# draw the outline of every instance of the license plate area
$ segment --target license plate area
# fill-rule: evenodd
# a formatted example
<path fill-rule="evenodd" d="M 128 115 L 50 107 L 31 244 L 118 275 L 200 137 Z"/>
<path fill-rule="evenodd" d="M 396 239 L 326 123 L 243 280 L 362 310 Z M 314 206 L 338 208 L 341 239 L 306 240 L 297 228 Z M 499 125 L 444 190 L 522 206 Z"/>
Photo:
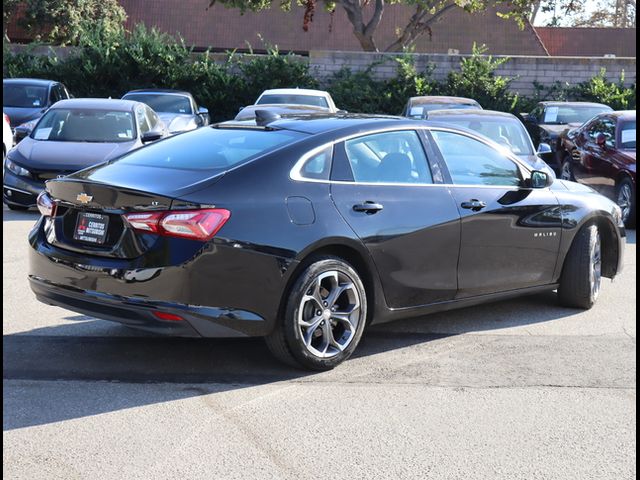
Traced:
<path fill-rule="evenodd" d="M 78 214 L 73 236 L 74 240 L 95 245 L 104 245 L 107 236 L 109 221 L 109 216 L 97 213 L 89 212 L 79 212 Z"/>

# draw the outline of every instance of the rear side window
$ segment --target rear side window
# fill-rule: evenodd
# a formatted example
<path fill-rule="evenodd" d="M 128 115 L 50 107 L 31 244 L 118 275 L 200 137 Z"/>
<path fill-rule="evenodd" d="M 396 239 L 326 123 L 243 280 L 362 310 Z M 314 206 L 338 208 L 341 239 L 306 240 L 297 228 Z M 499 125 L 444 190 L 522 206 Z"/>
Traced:
<path fill-rule="evenodd" d="M 173 169 L 210 171 L 214 174 L 218 171 L 223 171 L 241 164 L 277 148 L 294 142 L 306 136 L 305 134 L 285 130 L 269 131 L 232 128 L 227 129 L 203 128 L 157 142 L 130 153 L 118 160 L 117 163 Z"/>
<path fill-rule="evenodd" d="M 359 137 L 345 142 L 345 150 L 352 170 L 354 181 L 364 183 L 419 183 L 424 184 L 433 182 L 427 163 L 427 159 L 417 132 L 410 130 L 404 131 L 387 132 Z"/>
<path fill-rule="evenodd" d="M 300 169 L 300 173 L 302 177 L 310 179 L 325 180 L 329 180 L 331 172 L 331 161 L 333 153 L 333 147 L 331 146 L 314 155 L 307 159 Z"/>
<path fill-rule="evenodd" d="M 475 139 L 456 133 L 433 130 L 432 134 L 436 141 L 437 145 L 448 168 L 454 184 L 465 185 L 511 186 L 519 186 L 521 182 L 520 170 L 516 164 L 501 152 Z"/>

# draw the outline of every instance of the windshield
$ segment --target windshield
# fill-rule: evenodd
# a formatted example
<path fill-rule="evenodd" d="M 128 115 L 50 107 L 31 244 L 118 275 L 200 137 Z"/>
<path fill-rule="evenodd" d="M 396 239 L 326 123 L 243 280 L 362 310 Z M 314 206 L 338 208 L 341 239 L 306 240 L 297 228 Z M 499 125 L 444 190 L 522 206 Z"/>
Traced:
<path fill-rule="evenodd" d="M 604 106 L 578 106 L 572 105 L 570 106 L 547 106 L 544 111 L 543 120 L 539 123 L 546 124 L 551 124 L 562 125 L 572 123 L 582 124 L 589 120 L 598 114 L 609 111 L 611 111 L 611 108 Z"/>
<path fill-rule="evenodd" d="M 257 104 L 287 104 L 308 105 L 329 108 L 326 98 L 321 96 L 317 96 L 294 94 L 268 94 L 260 97 Z"/>
<path fill-rule="evenodd" d="M 413 118 L 418 118 L 422 119 L 426 118 L 428 112 L 437 110 L 470 109 L 480 109 L 479 105 L 475 104 L 461 104 L 431 103 L 428 104 L 413 106 L 410 109 L 408 117 Z"/>
<path fill-rule="evenodd" d="M 202 128 L 189 133 L 176 136 L 133 152 L 119 159 L 117 163 L 124 165 L 149 166 L 161 168 L 187 170 L 224 171 L 284 145 L 291 143 L 306 136 L 302 133 L 283 130 L 272 131 L 235 128 Z"/>
<path fill-rule="evenodd" d="M 442 116 L 432 117 L 433 120 L 454 124 L 461 127 L 467 128 L 487 137 L 495 142 L 505 146 L 518 155 L 534 155 L 533 148 L 526 131 L 523 125 L 519 121 L 507 118 L 478 118 L 470 119 L 462 116 Z"/>
<path fill-rule="evenodd" d="M 131 112 L 85 109 L 50 109 L 42 118 L 32 133 L 31 137 L 36 140 L 47 141 L 76 142 L 115 143 L 132 141 L 137 136 Z"/>
<path fill-rule="evenodd" d="M 157 112 L 165 113 L 188 114 L 193 114 L 190 99 L 186 96 L 174 94 L 153 94 L 140 93 L 136 94 L 128 94 L 123 97 L 123 99 L 141 102 L 146 104 Z"/>
<path fill-rule="evenodd" d="M 636 150 L 636 121 L 628 121 L 622 123 L 621 127 L 620 138 L 620 148 L 623 149 Z"/>
<path fill-rule="evenodd" d="M 46 106 L 47 102 L 47 94 L 48 90 L 47 86 L 37 85 L 3 83 L 3 107 L 26 108 L 37 108 Z"/>

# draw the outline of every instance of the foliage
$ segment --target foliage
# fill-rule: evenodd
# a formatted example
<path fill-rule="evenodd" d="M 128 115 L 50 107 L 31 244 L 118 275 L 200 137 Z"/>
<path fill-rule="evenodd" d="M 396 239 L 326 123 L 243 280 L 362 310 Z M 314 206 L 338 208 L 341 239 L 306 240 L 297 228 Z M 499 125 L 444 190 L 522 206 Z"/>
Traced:
<path fill-rule="evenodd" d="M 23 1 L 3 0 L 3 18 L 6 37 L 6 26 L 9 19 L 17 13 L 19 8 L 23 9 L 18 20 L 18 25 L 27 30 L 34 33 L 36 40 L 50 42 L 61 45 L 72 44 L 76 45 L 83 42 L 85 35 L 94 35 L 97 31 L 109 36 L 123 31 L 126 14 L 124 9 L 117 0 L 29 0 Z"/>
<path fill-rule="evenodd" d="M 635 87 L 624 87 L 624 78 L 614 82 L 608 80 L 604 71 L 587 82 L 574 85 L 557 82 L 549 88 L 534 84 L 535 94 L 530 97 L 517 96 L 508 90 L 513 79 L 497 75 L 496 71 L 505 60 L 485 56 L 483 47 L 475 47 L 472 56 L 462 59 L 459 71 L 452 71 L 443 82 L 433 79 L 433 66 L 420 70 L 416 68 L 413 56 L 405 54 L 392 57 L 396 67 L 395 75 L 387 79 L 376 79 L 374 73 L 381 62 L 372 64 L 363 71 L 354 71 L 344 68 L 320 84 L 307 64 L 292 55 L 283 55 L 271 46 L 267 55 L 238 55 L 230 52 L 221 60 L 207 53 L 195 55 L 182 41 L 139 25 L 130 34 L 97 32 L 84 37 L 81 45 L 71 48 L 72 52 L 58 55 L 52 48 L 47 55 L 37 54 L 32 47 L 13 54 L 5 45 L 3 58 L 4 76 L 46 78 L 62 81 L 76 97 L 120 97 L 130 89 L 156 87 L 182 89 L 192 92 L 200 104 L 208 108 L 214 121 L 234 118 L 240 107 L 252 104 L 264 89 L 283 87 L 322 87 L 330 91 L 338 107 L 353 112 L 389 114 L 399 114 L 409 97 L 421 95 L 449 95 L 470 97 L 477 100 L 487 109 L 516 112 L 529 111 L 538 101 L 550 99 L 585 100 L 606 103 L 617 109 L 635 108 Z"/>

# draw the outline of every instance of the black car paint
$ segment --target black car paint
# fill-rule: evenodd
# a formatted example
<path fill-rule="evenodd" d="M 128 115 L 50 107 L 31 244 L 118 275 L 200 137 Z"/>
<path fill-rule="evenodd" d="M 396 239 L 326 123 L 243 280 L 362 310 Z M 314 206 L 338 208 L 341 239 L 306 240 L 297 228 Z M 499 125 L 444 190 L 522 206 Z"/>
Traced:
<path fill-rule="evenodd" d="M 47 104 L 33 108 L 17 107 L 3 106 L 3 111 L 9 116 L 11 129 L 14 129 L 18 126 L 29 121 L 39 119 L 55 101 L 52 101 L 52 89 L 57 86 L 61 86 L 65 97 L 60 99 L 70 98 L 68 91 L 64 85 L 55 81 L 49 81 L 37 79 L 5 79 L 2 83 L 11 82 L 21 84 L 26 84 L 47 85 Z"/>
<path fill-rule="evenodd" d="M 291 128 L 311 135 L 199 184 L 175 198 L 165 186 L 163 195 L 138 192 L 130 180 L 126 188 L 92 183 L 92 175 L 99 170 L 118 167 L 105 164 L 47 184 L 47 189 L 63 208 L 90 210 L 101 209 L 114 214 L 140 210 L 213 206 L 231 210 L 231 218 L 211 241 L 206 243 L 152 235 L 124 233 L 114 244 L 100 249 L 70 244 L 61 219 L 41 218 L 30 234 L 30 281 L 39 301 L 148 329 L 180 335 L 223 336 L 268 334 L 274 327 L 291 284 L 309 259 L 321 254 L 341 255 L 361 273 L 371 302 L 373 323 L 555 288 L 573 238 L 585 222 L 597 221 L 602 228 L 605 253 L 603 275 L 613 277 L 620 270 L 625 231 L 615 220 L 613 203 L 588 189 L 556 180 L 551 188 L 533 189 L 525 187 L 495 188 L 451 186 L 447 171 L 426 131 L 423 138 L 433 171 L 442 170 L 442 175 L 434 175 L 435 184 L 408 188 L 291 180 L 289 173 L 301 156 L 312 149 L 347 137 L 388 129 L 450 128 L 390 118 L 344 117 L 340 119 L 314 120 L 280 120 L 272 128 Z M 487 210 L 475 212 L 459 209 L 459 202 L 474 198 L 486 199 Z M 379 201 L 385 208 L 374 214 L 353 211 L 352 205 L 366 201 Z M 153 317 L 154 310 L 178 313 L 186 319 L 183 325 Z M 79 206 L 76 195 L 84 191 L 95 198 L 85 206 Z M 153 184 L 153 171 L 148 171 L 145 186 Z M 339 169 L 334 155 L 333 174 Z M 433 250 L 424 256 L 425 246 Z"/>

